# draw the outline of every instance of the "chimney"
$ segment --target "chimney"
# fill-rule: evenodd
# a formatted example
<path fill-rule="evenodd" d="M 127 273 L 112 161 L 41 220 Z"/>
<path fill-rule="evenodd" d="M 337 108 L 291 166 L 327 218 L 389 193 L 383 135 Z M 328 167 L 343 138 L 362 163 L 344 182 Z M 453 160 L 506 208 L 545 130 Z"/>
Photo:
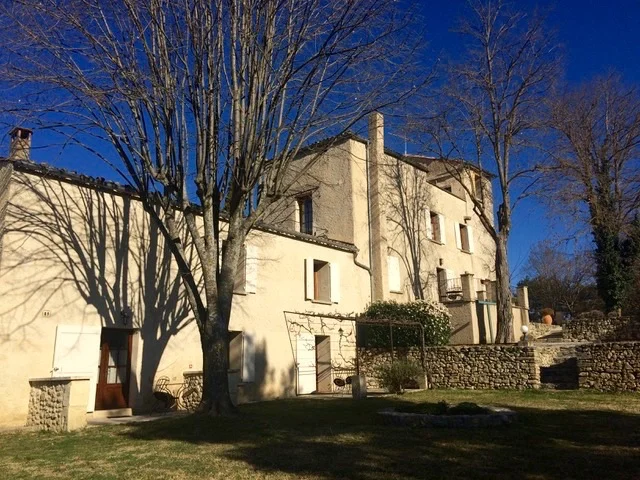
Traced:
<path fill-rule="evenodd" d="M 370 230 L 371 254 L 371 265 L 373 281 L 372 301 L 383 300 L 389 297 L 388 266 L 388 244 L 386 232 L 386 219 L 383 200 L 384 196 L 383 173 L 384 163 L 384 120 L 382 114 L 374 111 L 369 117 L 369 126 L 368 130 L 369 144 L 369 195 L 371 222 L 369 226 Z"/>
<path fill-rule="evenodd" d="M 15 127 L 10 133 L 11 140 L 10 147 L 9 159 L 16 161 L 30 161 L 30 154 L 32 130 L 21 127 Z"/>

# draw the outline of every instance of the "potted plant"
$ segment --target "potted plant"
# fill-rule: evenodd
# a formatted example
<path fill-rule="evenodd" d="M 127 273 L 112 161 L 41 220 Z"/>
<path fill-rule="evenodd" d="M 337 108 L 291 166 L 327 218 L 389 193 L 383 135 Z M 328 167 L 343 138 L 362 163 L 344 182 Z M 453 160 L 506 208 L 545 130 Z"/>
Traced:
<path fill-rule="evenodd" d="M 554 310 L 551 308 L 544 308 L 541 310 L 541 314 L 542 322 L 547 325 L 552 325 L 553 323 Z"/>

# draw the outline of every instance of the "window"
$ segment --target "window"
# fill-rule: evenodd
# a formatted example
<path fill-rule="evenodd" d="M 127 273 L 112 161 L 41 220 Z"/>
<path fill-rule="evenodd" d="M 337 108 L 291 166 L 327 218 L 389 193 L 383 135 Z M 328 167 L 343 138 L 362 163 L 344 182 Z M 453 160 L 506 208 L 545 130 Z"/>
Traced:
<path fill-rule="evenodd" d="M 438 243 L 445 244 L 445 223 L 444 216 L 440 214 L 431 211 L 427 211 L 426 219 L 427 237 L 428 238 Z"/>
<path fill-rule="evenodd" d="M 297 198 L 298 219 L 299 231 L 306 234 L 313 234 L 313 203 L 311 195 L 306 196 Z"/>
<path fill-rule="evenodd" d="M 317 260 L 314 260 L 314 300 L 323 301 L 330 301 L 331 294 L 330 273 L 330 267 L 329 263 Z"/>
<path fill-rule="evenodd" d="M 474 174 L 473 181 L 473 192 L 476 199 L 482 202 L 482 178 L 480 175 Z"/>
<path fill-rule="evenodd" d="M 472 229 L 472 227 L 464 224 L 456 224 L 456 246 L 461 250 L 469 253 L 473 253 L 474 247 Z"/>
<path fill-rule="evenodd" d="M 339 265 L 312 258 L 305 259 L 305 279 L 306 299 L 319 302 L 334 303 L 338 303 L 340 298 L 340 288 Z"/>

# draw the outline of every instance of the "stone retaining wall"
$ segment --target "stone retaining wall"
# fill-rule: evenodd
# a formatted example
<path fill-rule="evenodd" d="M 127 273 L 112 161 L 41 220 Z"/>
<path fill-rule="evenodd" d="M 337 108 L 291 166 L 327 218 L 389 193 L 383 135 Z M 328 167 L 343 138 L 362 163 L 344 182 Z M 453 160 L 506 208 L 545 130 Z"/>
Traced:
<path fill-rule="evenodd" d="M 474 345 L 472 346 L 458 346 L 428 347 L 425 352 L 425 363 L 427 375 L 430 382 L 430 388 L 495 389 L 527 389 L 538 388 L 540 383 L 539 369 L 537 368 L 533 347 L 525 347 L 514 345 Z M 362 348 L 358 350 L 360 371 L 366 375 L 368 386 L 374 388 L 379 387 L 375 374 L 376 366 L 389 362 L 392 354 L 386 349 L 368 349 Z M 396 350 L 396 358 L 410 358 L 420 363 L 420 348 Z"/>
<path fill-rule="evenodd" d="M 581 345 L 577 347 L 577 358 L 579 377 L 579 388 L 592 389 L 603 391 L 640 391 L 640 342 L 616 342 L 614 343 L 605 343 Z"/>
<path fill-rule="evenodd" d="M 434 347 L 427 349 L 425 362 L 432 388 L 494 389 L 525 389 L 538 388 L 540 383 L 539 372 L 535 364 L 534 348 L 514 345 L 484 345 L 480 346 L 460 346 Z"/>
<path fill-rule="evenodd" d="M 562 332 L 562 328 L 557 325 L 549 325 L 542 323 L 535 323 L 533 322 L 528 325 L 529 331 L 527 336 L 534 340 L 547 335 L 558 332 Z"/>
<path fill-rule="evenodd" d="M 629 317 L 607 316 L 600 312 L 591 312 L 566 322 L 563 326 L 563 339 L 570 341 L 602 341 L 606 342 L 623 341 L 640 341 L 640 320 Z"/>
<path fill-rule="evenodd" d="M 41 378 L 28 380 L 31 386 L 27 420 L 26 426 L 42 430 L 57 431 L 69 431 L 86 426 L 87 408 L 90 378 L 81 378 L 61 377 L 59 378 Z"/>
<path fill-rule="evenodd" d="M 358 357 L 360 373 L 365 375 L 368 388 L 380 388 L 376 372 L 377 368 L 382 365 L 388 363 L 392 360 L 392 355 L 389 349 L 383 348 L 358 348 Z M 397 348 L 394 350 L 395 358 L 404 360 L 409 359 L 414 361 L 419 364 L 421 363 L 421 357 L 420 348 L 414 347 L 409 348 Z"/>

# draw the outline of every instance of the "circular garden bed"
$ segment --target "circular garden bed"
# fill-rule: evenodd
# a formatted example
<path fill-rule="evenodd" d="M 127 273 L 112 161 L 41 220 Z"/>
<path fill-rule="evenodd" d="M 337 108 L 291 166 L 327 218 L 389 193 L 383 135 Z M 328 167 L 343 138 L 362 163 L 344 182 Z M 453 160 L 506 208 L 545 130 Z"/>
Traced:
<path fill-rule="evenodd" d="M 507 425 L 514 421 L 516 413 L 508 408 L 480 405 L 465 402 L 451 407 L 443 401 L 438 403 L 424 403 L 407 406 L 387 408 L 378 412 L 386 423 L 394 425 L 417 427 L 471 428 L 476 427 L 486 427 Z"/>

